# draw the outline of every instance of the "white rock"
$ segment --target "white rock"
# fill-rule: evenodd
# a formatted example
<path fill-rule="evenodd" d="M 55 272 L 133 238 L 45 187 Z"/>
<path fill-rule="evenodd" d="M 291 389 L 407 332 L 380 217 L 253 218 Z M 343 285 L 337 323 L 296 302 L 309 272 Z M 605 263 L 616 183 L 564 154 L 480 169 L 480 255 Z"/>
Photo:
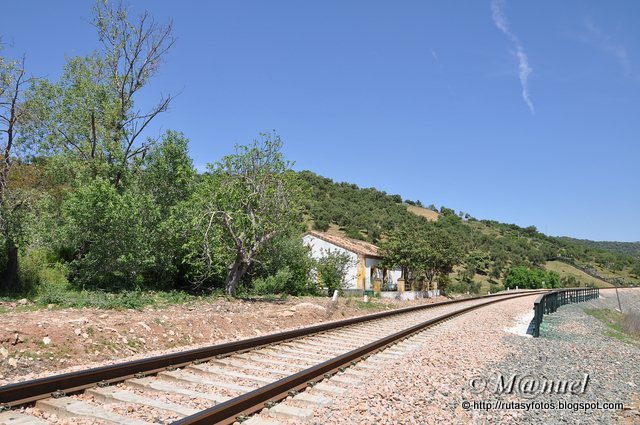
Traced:
<path fill-rule="evenodd" d="M 43 344 L 48 345 L 51 343 L 51 339 L 47 336 L 45 336 L 42 340 Z"/>

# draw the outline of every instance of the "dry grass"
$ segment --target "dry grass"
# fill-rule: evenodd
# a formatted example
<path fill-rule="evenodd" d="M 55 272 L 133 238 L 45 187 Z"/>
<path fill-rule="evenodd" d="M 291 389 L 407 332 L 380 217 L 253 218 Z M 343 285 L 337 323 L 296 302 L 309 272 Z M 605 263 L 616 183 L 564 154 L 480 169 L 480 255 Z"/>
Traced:
<path fill-rule="evenodd" d="M 634 276 L 632 276 L 628 267 L 621 271 L 614 272 L 610 270 L 597 266 L 595 267 L 599 274 L 606 278 L 614 279 L 617 278 L 621 278 L 627 281 L 632 281 L 636 280 Z"/>
<path fill-rule="evenodd" d="M 440 215 L 440 214 L 431 210 L 417 206 L 409 205 L 407 208 L 408 211 L 416 215 L 424 217 L 431 221 L 437 221 Z"/>
<path fill-rule="evenodd" d="M 588 285 L 594 285 L 598 287 L 611 287 L 612 285 L 607 282 L 600 279 L 595 278 L 580 270 L 570 265 L 563 262 L 557 261 L 550 261 L 545 264 L 545 269 L 558 273 L 561 277 L 570 276 L 574 276 L 581 284 Z"/>
<path fill-rule="evenodd" d="M 345 237 L 345 234 L 337 224 L 331 223 L 326 233 L 330 235 L 342 237 Z"/>
<path fill-rule="evenodd" d="M 622 329 L 629 334 L 637 336 L 640 336 L 640 313 L 636 312 L 624 313 L 620 324 Z"/>
<path fill-rule="evenodd" d="M 584 311 L 589 315 L 594 317 L 604 323 L 608 328 L 604 333 L 604 335 L 614 338 L 626 343 L 633 344 L 638 344 L 638 336 L 640 336 L 640 316 L 636 313 L 628 313 L 624 315 L 617 310 L 605 309 L 585 309 Z"/>

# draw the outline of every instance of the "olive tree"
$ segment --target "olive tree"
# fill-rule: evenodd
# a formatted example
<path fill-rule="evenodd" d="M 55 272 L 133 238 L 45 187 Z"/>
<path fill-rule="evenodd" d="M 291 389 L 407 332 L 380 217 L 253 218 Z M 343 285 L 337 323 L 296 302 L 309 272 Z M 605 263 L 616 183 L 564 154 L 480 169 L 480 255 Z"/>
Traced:
<path fill-rule="evenodd" d="M 386 267 L 402 267 L 403 275 L 410 283 L 424 277 L 430 286 L 438 276 L 446 276 L 453 271 L 453 267 L 461 262 L 462 253 L 459 243 L 442 227 L 435 223 L 420 219 L 412 223 L 406 224 L 392 232 L 387 240 L 380 245 Z"/>
<path fill-rule="evenodd" d="M 241 280 L 264 248 L 278 236 L 298 228 L 302 220 L 301 212 L 303 203 L 302 190 L 296 174 L 291 169 L 291 163 L 286 160 L 281 151 L 282 144 L 279 136 L 271 134 L 262 134 L 261 139 L 247 146 L 237 146 L 234 154 L 223 157 L 220 162 L 208 165 L 208 171 L 190 203 L 198 212 L 193 222 L 194 232 L 200 240 L 190 258 L 196 268 L 200 271 L 198 279 L 201 283 L 219 273 L 222 265 L 226 276 L 224 284 L 226 293 L 233 296 Z"/>

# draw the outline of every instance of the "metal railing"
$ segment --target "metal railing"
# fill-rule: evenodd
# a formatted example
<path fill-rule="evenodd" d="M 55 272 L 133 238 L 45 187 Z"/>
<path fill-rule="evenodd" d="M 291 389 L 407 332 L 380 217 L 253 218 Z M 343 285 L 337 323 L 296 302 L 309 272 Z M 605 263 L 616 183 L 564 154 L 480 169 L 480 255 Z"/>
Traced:
<path fill-rule="evenodd" d="M 599 296 L 599 288 L 571 288 L 567 289 L 559 289 L 539 296 L 534 303 L 533 337 L 539 337 L 540 333 L 540 326 L 542 322 L 544 314 L 548 314 L 556 312 L 559 307 L 568 304 L 582 302 L 598 298 Z"/>

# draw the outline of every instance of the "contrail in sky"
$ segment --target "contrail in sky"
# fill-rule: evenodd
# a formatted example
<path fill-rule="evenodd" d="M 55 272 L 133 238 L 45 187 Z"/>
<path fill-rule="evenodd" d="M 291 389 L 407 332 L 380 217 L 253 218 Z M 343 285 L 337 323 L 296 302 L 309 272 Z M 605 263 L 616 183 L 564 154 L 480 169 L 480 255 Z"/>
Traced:
<path fill-rule="evenodd" d="M 522 88 L 522 97 L 533 115 L 536 111 L 530 98 L 528 79 L 533 70 L 529 65 L 527 55 L 518 37 L 513 33 L 509 27 L 509 24 L 503 10 L 504 0 L 491 0 L 491 7 L 493 21 L 497 28 L 501 30 L 514 44 L 516 48 L 516 53 L 515 53 L 519 66 L 519 76 Z"/>

